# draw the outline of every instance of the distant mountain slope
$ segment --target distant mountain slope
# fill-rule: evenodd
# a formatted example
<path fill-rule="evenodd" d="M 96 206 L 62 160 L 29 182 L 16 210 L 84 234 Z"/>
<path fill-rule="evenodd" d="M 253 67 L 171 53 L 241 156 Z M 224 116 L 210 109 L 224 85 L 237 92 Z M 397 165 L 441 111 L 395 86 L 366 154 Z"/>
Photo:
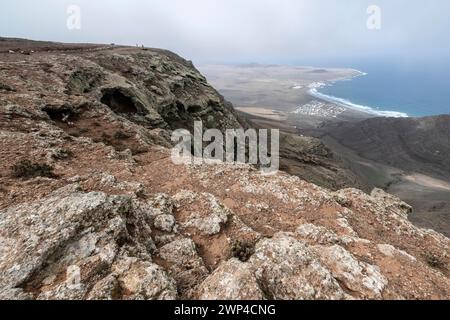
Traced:
<path fill-rule="evenodd" d="M 413 206 L 414 210 L 410 216 L 411 220 L 421 226 L 435 229 L 449 236 L 450 232 L 450 116 L 446 115 L 420 118 L 372 118 L 358 122 L 329 122 L 320 128 L 307 133 L 320 138 L 336 154 L 340 156 L 362 183 L 366 192 L 375 187 L 380 187 L 399 197 Z"/>
<path fill-rule="evenodd" d="M 341 144 L 355 151 L 362 157 L 395 167 L 399 167 L 406 171 L 416 172 L 450 179 L 450 115 L 419 118 L 373 118 L 358 122 L 343 122 L 330 124 L 324 130 Z"/>

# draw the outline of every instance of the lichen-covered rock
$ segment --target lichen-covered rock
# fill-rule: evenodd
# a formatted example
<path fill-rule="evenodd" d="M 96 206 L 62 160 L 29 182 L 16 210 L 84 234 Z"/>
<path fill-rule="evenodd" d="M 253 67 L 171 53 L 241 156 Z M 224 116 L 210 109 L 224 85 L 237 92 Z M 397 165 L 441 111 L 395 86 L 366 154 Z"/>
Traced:
<path fill-rule="evenodd" d="M 314 253 L 310 250 L 306 244 L 295 239 L 291 234 L 279 233 L 272 239 L 265 239 L 259 242 L 256 246 L 256 252 L 251 258 L 248 263 L 252 265 L 256 276 L 267 297 L 273 299 L 299 299 L 303 300 L 320 299 L 341 299 L 345 298 L 345 293 L 340 286 L 329 270 L 320 263 Z"/>
<path fill-rule="evenodd" d="M 150 262 L 127 257 L 120 259 L 112 265 L 110 274 L 95 283 L 93 287 L 88 294 L 87 299 L 94 300 L 110 300 L 114 299 L 135 300 L 172 300 L 177 298 L 177 291 L 175 281 L 170 277 L 166 273 L 160 266 Z"/>
<path fill-rule="evenodd" d="M 90 228 L 92 224 L 104 225 L 107 217 L 111 212 L 115 212 L 119 217 L 121 211 L 126 211 L 130 203 L 126 199 L 118 197 L 110 197 L 101 193 L 79 193 L 64 195 L 63 190 L 51 197 L 35 203 L 25 204 L 1 212 L 0 218 L 1 232 L 0 236 L 2 246 L 0 264 L 1 276 L 1 283 L 14 287 L 20 285 L 31 276 L 34 271 L 44 264 L 45 260 L 60 249 L 61 245 L 77 239 L 80 235 L 80 229 Z M 90 254 L 95 248 L 88 243 L 80 248 L 80 254 Z"/>
<path fill-rule="evenodd" d="M 258 282 L 254 274 L 251 266 L 247 263 L 243 263 L 236 259 L 231 259 L 221 264 L 208 278 L 206 278 L 198 288 L 198 298 L 202 300 L 259 300 L 264 299 L 264 294 L 259 287 Z"/>
<path fill-rule="evenodd" d="M 154 227 L 162 231 L 168 232 L 172 232 L 173 229 L 175 225 L 175 219 L 173 216 L 173 215 L 166 214 L 162 214 L 162 215 L 157 216 L 154 221 Z"/>
<path fill-rule="evenodd" d="M 102 279 L 96 282 L 86 297 L 86 299 L 91 300 L 112 300 L 120 298 L 120 285 L 118 280 L 115 275 L 110 274 Z"/>
<path fill-rule="evenodd" d="M 38 299 L 83 299 L 90 288 L 98 279 L 101 274 L 108 272 L 117 257 L 131 255 L 141 263 L 150 263 L 154 246 L 151 236 L 151 230 L 142 212 L 134 210 L 131 198 L 123 196 L 109 196 L 101 192 L 82 193 L 76 185 L 58 190 L 48 197 L 34 203 L 24 204 L 1 212 L 0 223 L 1 227 L 0 278 L 3 288 L 18 289 L 29 292 Z"/>
<path fill-rule="evenodd" d="M 329 244 L 338 243 L 342 240 L 333 232 L 324 227 L 316 226 L 312 224 L 301 224 L 296 230 L 296 234 L 302 238 L 316 244 Z"/>
<path fill-rule="evenodd" d="M 321 246 L 315 247 L 315 251 L 322 264 L 330 270 L 334 278 L 340 281 L 345 287 L 347 289 L 362 296 L 360 298 L 368 298 L 370 299 L 381 298 L 383 290 L 388 283 L 387 279 L 382 275 L 378 267 L 358 260 L 350 253 L 338 244 L 330 247 L 325 247 Z"/>
<path fill-rule="evenodd" d="M 213 194 L 203 193 L 195 195 L 196 200 L 200 200 L 204 208 L 203 210 L 197 210 L 188 215 L 188 217 L 182 222 L 182 226 L 186 228 L 194 228 L 204 234 L 209 236 L 217 234 L 221 231 L 222 226 L 228 222 L 228 218 L 232 215 L 231 211 L 218 201 Z M 184 208 L 180 206 L 180 208 L 186 210 L 187 205 Z M 193 205 L 192 200 L 188 205 Z"/>
<path fill-rule="evenodd" d="M 397 197 L 393 195 L 387 193 L 381 189 L 376 188 L 371 192 L 371 196 L 374 198 L 384 202 L 387 207 L 391 207 L 403 214 L 405 218 L 412 212 L 412 207 L 406 203 L 402 201 Z"/>
<path fill-rule="evenodd" d="M 401 256 L 408 259 L 412 261 L 416 261 L 416 258 L 404 251 L 394 247 L 394 246 L 387 244 L 378 244 L 377 247 L 378 248 L 380 252 L 389 257 L 394 258 L 397 256 Z"/>
<path fill-rule="evenodd" d="M 190 238 L 182 238 L 182 239 L 176 240 L 165 245 L 159 249 L 159 257 L 165 260 L 169 265 L 168 272 L 176 281 L 179 288 L 184 291 L 187 297 L 193 297 L 195 287 L 209 274 L 202 259 L 199 255 L 195 244 Z"/>
<path fill-rule="evenodd" d="M 177 296 L 177 291 L 175 281 L 169 277 L 163 269 L 156 264 L 146 261 L 140 261 L 135 258 L 129 258 L 115 263 L 112 268 L 112 273 L 117 275 L 117 280 L 122 294 L 121 298 L 124 299 L 142 300 L 165 299 L 175 299 Z"/>

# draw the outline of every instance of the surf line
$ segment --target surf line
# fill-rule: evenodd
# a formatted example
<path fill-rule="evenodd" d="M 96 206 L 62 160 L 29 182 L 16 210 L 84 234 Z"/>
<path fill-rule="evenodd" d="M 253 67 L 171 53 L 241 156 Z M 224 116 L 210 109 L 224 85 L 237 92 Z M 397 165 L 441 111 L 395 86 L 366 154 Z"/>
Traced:
<path fill-rule="evenodd" d="M 388 117 L 403 118 L 409 117 L 408 114 L 402 112 L 392 111 L 377 110 L 378 108 L 356 104 L 348 100 L 341 98 L 321 93 L 317 90 L 327 86 L 331 86 L 335 83 L 339 81 L 350 81 L 356 77 L 369 75 L 368 74 L 357 70 L 354 70 L 359 72 L 359 75 L 354 76 L 350 78 L 340 79 L 335 80 L 327 82 L 316 82 L 312 83 L 307 87 L 309 87 L 308 94 L 316 98 L 344 107 L 365 112 L 371 114 L 378 116 L 384 117 Z"/>

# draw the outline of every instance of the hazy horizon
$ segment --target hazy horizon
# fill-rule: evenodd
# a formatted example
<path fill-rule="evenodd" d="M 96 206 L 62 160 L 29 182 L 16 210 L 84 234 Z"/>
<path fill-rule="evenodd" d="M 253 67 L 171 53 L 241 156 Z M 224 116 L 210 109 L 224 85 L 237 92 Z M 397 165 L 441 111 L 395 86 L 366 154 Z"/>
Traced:
<path fill-rule="evenodd" d="M 136 44 L 169 49 L 196 63 L 239 63 L 252 62 L 261 63 L 334 65 L 342 61 L 355 61 L 369 59 L 387 59 L 416 61 L 426 59 L 443 60 L 450 56 L 450 20 L 450 2 L 434 0 L 415 5 L 411 1 L 401 0 L 392 1 L 386 0 L 371 1 L 361 0 L 350 0 L 345 2 L 334 0 L 323 0 L 309 1 L 289 0 L 273 1 L 269 0 L 227 1 L 194 0 L 189 2 L 180 0 L 124 1 L 113 0 L 107 1 L 59 1 L 43 0 L 38 3 L 25 0 L 17 0 L 4 6 L 0 12 L 0 24 L 1 36 L 69 42 L 116 43 L 130 45 Z M 81 10 L 81 29 L 69 30 L 66 25 L 68 15 L 66 11 L 69 5 L 77 5 Z M 366 11 L 371 4 L 381 8 L 381 30 L 368 30 L 366 23 L 369 16 Z"/>

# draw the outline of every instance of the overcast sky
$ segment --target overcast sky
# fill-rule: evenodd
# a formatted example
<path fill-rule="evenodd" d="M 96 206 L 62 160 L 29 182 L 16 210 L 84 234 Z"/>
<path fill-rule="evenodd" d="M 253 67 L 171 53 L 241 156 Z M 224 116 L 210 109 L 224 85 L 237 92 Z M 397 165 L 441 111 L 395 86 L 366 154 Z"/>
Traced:
<path fill-rule="evenodd" d="M 450 0 L 370 0 L 162 0 L 21 0 L 7 1 L 3 0 L 0 5 L 0 35 L 5 36 L 72 42 L 93 42 L 127 44 L 144 44 L 148 46 L 170 49 L 197 63 L 218 62 L 235 62 L 290 63 L 298 61 L 317 61 L 331 59 L 344 59 L 372 57 L 401 57 L 406 59 L 427 58 L 443 59 L 450 56 Z M 70 30 L 66 27 L 67 17 L 67 5 L 76 4 L 81 8 L 81 30 Z M 369 30 L 366 25 L 369 15 L 365 12 L 372 3 L 381 7 L 381 30 Z"/>

